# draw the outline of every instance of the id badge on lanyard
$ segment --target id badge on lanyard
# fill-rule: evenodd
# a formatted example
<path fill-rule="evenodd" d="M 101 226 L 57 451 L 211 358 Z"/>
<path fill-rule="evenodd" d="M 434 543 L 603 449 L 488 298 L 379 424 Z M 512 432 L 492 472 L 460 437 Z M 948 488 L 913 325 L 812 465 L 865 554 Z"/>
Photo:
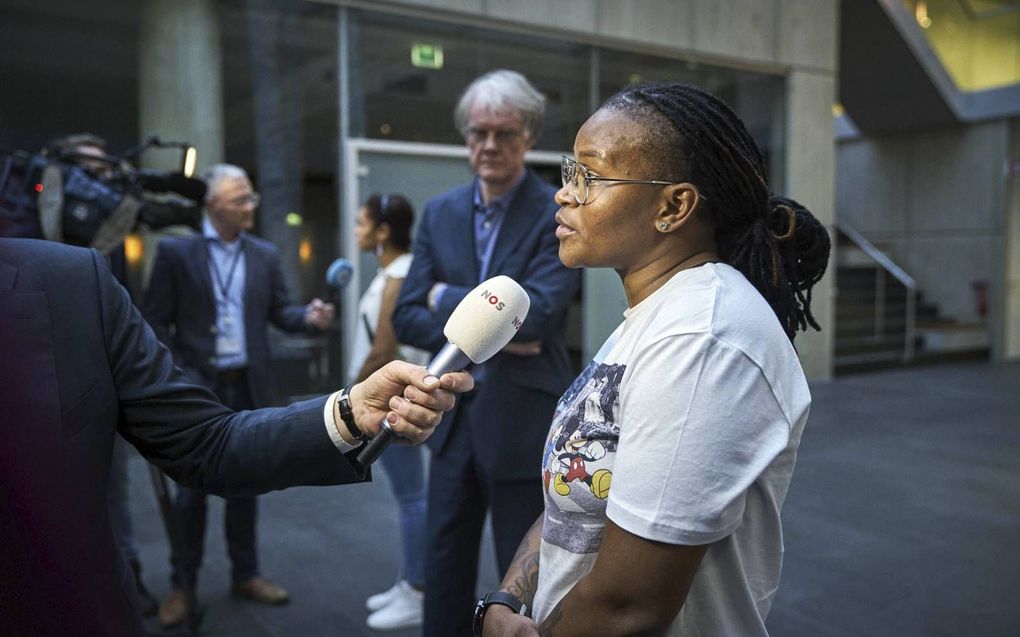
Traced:
<path fill-rule="evenodd" d="M 215 281 L 221 296 L 217 299 L 218 313 L 222 319 L 217 331 L 216 348 L 216 353 L 218 357 L 238 355 L 242 352 L 242 345 L 235 320 L 230 312 L 231 299 L 229 295 L 230 289 L 241 255 L 241 247 L 239 244 L 237 250 L 233 256 L 225 282 L 221 280 L 220 272 L 212 253 L 210 257 Z"/>

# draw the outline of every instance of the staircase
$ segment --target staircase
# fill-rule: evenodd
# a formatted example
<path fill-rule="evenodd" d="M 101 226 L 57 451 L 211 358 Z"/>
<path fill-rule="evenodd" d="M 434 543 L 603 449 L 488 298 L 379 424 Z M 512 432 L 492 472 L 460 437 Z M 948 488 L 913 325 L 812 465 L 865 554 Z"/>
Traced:
<path fill-rule="evenodd" d="M 841 372 L 884 367 L 910 362 L 912 355 L 907 333 L 907 318 L 908 288 L 880 267 L 864 265 L 840 265 L 838 269 L 839 291 L 836 304 L 835 371 Z"/>
<path fill-rule="evenodd" d="M 838 247 L 835 350 L 834 367 L 837 374 L 848 373 L 922 362 L 986 357 L 988 353 L 988 330 L 985 322 L 965 323 L 941 317 L 937 306 L 923 302 L 914 280 L 882 251 L 845 223 L 839 222 L 837 226 L 837 243 Z"/>
<path fill-rule="evenodd" d="M 836 300 L 835 371 L 839 373 L 886 367 L 910 362 L 913 358 L 915 342 L 914 327 L 916 286 L 913 280 L 876 247 L 853 229 L 840 222 L 838 226 L 838 295 Z"/>

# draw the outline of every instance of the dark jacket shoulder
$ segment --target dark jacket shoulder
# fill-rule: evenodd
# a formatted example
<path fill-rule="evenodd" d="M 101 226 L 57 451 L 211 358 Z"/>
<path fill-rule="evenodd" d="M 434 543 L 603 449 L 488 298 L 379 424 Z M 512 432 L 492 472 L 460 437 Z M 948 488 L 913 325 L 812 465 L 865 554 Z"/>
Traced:
<path fill-rule="evenodd" d="M 249 234 L 245 234 L 245 241 L 248 242 L 249 246 L 259 251 L 276 255 L 279 251 L 278 247 L 271 242 L 255 235 Z"/>
<path fill-rule="evenodd" d="M 474 183 L 474 179 L 466 184 L 461 185 L 433 197 L 426 202 L 426 209 L 438 206 L 447 206 L 453 204 L 460 204 L 464 202 L 470 203 L 473 197 Z"/>
<path fill-rule="evenodd" d="M 48 282 L 81 278 L 82 272 L 94 269 L 94 259 L 92 251 L 86 248 L 71 246 L 51 241 L 21 238 L 15 239 L 0 239 L 0 261 L 19 269 L 15 283 L 18 288 L 23 290 L 44 289 Z M 44 268 L 22 268 L 23 264 L 28 263 L 34 265 L 40 262 L 46 263 Z"/>

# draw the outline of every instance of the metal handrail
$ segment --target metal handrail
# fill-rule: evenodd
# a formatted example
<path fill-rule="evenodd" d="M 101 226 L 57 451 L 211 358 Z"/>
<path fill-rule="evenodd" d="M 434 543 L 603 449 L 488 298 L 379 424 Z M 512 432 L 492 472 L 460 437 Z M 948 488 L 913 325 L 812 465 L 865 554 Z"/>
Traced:
<path fill-rule="evenodd" d="M 916 281 L 859 232 L 842 221 L 836 221 L 836 228 L 842 233 L 876 264 L 875 335 L 877 339 L 884 334 L 885 324 L 886 287 L 884 273 L 889 273 L 906 288 L 905 328 L 903 362 L 907 363 L 913 360 L 915 352 L 914 346 L 916 327 Z"/>

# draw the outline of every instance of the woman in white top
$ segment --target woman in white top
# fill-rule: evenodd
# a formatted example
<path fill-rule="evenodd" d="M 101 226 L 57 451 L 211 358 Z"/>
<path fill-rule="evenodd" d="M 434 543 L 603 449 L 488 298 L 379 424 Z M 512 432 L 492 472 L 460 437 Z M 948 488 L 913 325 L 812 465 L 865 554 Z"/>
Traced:
<path fill-rule="evenodd" d="M 570 267 L 612 267 L 620 276 L 629 302 L 624 320 L 558 403 L 542 460 L 546 509 L 523 541 L 498 593 L 484 597 L 475 618 L 484 635 L 618 635 L 765 636 L 765 619 L 778 586 L 783 550 L 780 515 L 810 404 L 810 393 L 792 342 L 797 330 L 818 326 L 810 311 L 810 290 L 825 272 L 831 245 L 825 228 L 799 203 L 770 194 L 763 155 L 739 118 L 724 103 L 699 89 L 671 82 L 630 86 L 608 100 L 578 131 L 573 158 L 563 157 L 557 231 L 560 259 Z M 529 607 L 527 616 L 512 612 L 520 603 Z"/>
<path fill-rule="evenodd" d="M 410 251 L 414 213 L 410 202 L 401 195 L 372 194 L 360 209 L 354 232 L 360 250 L 374 252 L 379 259 L 380 269 L 362 296 L 359 304 L 354 347 L 348 375 L 350 382 L 359 382 L 391 360 L 398 359 L 422 365 L 428 364 L 428 352 L 397 343 L 390 319 L 398 294 L 412 262 Z M 370 627 L 381 631 L 420 625 L 422 620 L 424 572 L 426 497 L 422 448 L 408 445 L 391 445 L 379 458 L 389 478 L 392 491 L 399 504 L 402 548 L 402 565 L 400 577 L 393 587 L 368 599 L 365 604 L 371 612 L 367 622 Z"/>

